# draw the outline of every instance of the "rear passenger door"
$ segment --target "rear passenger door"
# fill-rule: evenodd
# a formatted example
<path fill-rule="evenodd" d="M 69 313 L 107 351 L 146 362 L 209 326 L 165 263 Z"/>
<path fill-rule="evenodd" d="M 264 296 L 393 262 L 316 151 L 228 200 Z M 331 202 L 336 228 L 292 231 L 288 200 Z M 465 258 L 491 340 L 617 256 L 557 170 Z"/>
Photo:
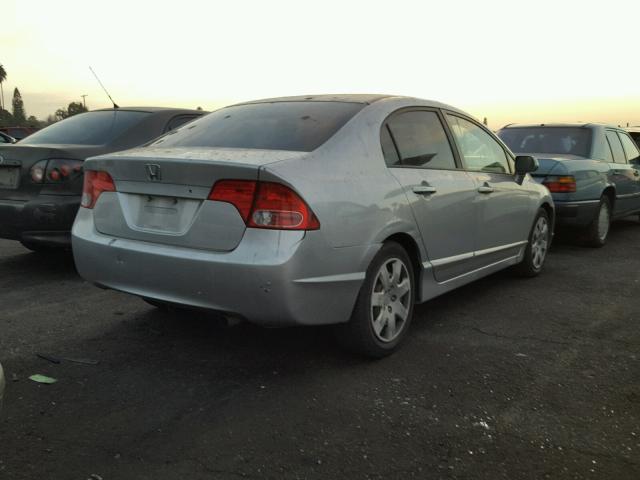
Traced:
<path fill-rule="evenodd" d="M 446 117 L 456 142 L 464 167 L 475 181 L 478 212 L 478 222 L 475 265 L 478 268 L 518 255 L 527 241 L 533 220 L 531 213 L 531 194 L 525 185 L 521 185 L 516 181 L 511 160 L 504 147 L 483 127 L 471 119 L 452 113 L 447 113 Z"/>
<path fill-rule="evenodd" d="M 635 198 L 638 193 L 637 187 L 638 183 L 637 170 L 627 163 L 627 156 L 621 142 L 621 138 L 615 130 L 606 130 L 606 138 L 612 151 L 614 163 L 609 163 L 609 180 L 615 185 L 616 193 L 616 199 L 613 212 L 615 216 L 620 216 L 635 209 L 638 199 Z"/>
<path fill-rule="evenodd" d="M 436 281 L 444 282 L 472 270 L 477 208 L 475 202 L 476 190 L 474 180 L 459 167 L 451 146 L 451 140 L 443 125 L 443 119 L 440 112 L 430 109 L 404 109 L 389 116 L 381 130 L 381 140 L 386 162 L 391 172 L 404 188 L 422 237 L 423 243 L 430 259 Z"/>

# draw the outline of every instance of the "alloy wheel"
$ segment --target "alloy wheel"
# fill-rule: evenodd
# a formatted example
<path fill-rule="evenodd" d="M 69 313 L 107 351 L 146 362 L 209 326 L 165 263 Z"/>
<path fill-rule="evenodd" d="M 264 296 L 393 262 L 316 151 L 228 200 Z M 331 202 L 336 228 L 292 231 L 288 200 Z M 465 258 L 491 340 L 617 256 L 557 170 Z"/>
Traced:
<path fill-rule="evenodd" d="M 403 261 L 397 258 L 391 258 L 384 263 L 376 274 L 371 295 L 371 307 L 370 318 L 375 336 L 382 342 L 391 342 L 402 332 L 409 316 L 411 297 L 411 281 L 408 270 Z"/>
<path fill-rule="evenodd" d="M 541 268 L 545 260 L 549 242 L 549 228 L 547 219 L 541 215 L 538 219 L 534 227 L 531 246 L 532 260 L 533 267 L 537 270 Z"/>
<path fill-rule="evenodd" d="M 598 238 L 602 241 L 606 240 L 609 231 L 610 225 L 610 214 L 609 209 L 607 204 L 603 202 L 600 206 L 600 209 L 598 217 Z"/>

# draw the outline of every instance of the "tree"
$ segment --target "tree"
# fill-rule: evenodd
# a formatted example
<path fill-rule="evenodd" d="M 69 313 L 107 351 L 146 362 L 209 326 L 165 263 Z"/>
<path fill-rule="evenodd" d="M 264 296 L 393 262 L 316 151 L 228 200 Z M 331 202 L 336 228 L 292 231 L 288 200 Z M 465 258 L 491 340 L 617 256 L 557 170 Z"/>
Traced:
<path fill-rule="evenodd" d="M 89 110 L 80 102 L 71 102 L 66 109 L 63 108 L 57 109 L 53 116 L 54 117 L 53 122 L 51 122 L 51 116 L 49 116 L 47 120 L 51 123 L 53 123 L 56 121 L 60 121 L 77 114 L 86 112 Z"/>
<path fill-rule="evenodd" d="M 84 103 L 76 102 L 72 102 L 68 105 L 67 112 L 69 117 L 77 114 L 86 112 L 89 110 L 82 104 Z"/>
<path fill-rule="evenodd" d="M 16 125 L 22 125 L 26 123 L 26 116 L 24 108 L 24 103 L 22 99 L 21 95 L 17 87 L 14 90 L 12 105 L 13 117 Z"/>
<path fill-rule="evenodd" d="M 11 114 L 11 113 L 6 110 L 0 109 L 0 126 L 13 126 L 15 123 Z"/>
<path fill-rule="evenodd" d="M 69 115 L 67 110 L 60 108 L 59 110 L 58 108 L 54 114 L 56 121 L 58 121 L 66 119 Z"/>
<path fill-rule="evenodd" d="M 6 80 L 7 76 L 6 70 L 4 68 L 2 64 L 0 64 L 0 110 L 4 110 L 5 109 L 4 98 L 3 88 L 2 83 Z"/>

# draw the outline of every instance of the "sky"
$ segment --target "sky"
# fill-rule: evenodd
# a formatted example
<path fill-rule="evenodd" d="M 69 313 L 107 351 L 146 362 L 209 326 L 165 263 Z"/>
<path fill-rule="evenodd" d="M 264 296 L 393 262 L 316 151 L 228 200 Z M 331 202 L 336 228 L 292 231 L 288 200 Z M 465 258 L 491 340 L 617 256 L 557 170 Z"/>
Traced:
<path fill-rule="evenodd" d="M 366 0 L 244 0 L 163 2 L 140 0 L 79 1 L 73 0 L 2 0 L 2 18 L 0 29 L 0 61 L 9 75 L 4 85 L 5 103 L 9 105 L 14 87 L 20 88 L 27 113 L 42 118 L 84 95 L 89 109 L 111 106 L 88 67 L 92 66 L 119 106 L 169 106 L 214 109 L 240 101 L 286 95 L 332 93 L 389 93 L 441 101 L 463 109 L 497 129 L 506 123 L 576 121 L 640 125 L 640 67 L 637 36 L 640 26 L 640 1 L 595 2 L 566 0 L 390 1 Z"/>

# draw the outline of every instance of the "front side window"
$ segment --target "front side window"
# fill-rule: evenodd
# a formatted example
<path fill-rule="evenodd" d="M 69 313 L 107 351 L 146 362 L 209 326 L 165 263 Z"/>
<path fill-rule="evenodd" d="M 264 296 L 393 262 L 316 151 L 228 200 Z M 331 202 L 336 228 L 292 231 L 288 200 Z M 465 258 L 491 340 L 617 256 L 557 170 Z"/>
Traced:
<path fill-rule="evenodd" d="M 626 163 L 625 159 L 625 155 L 620 141 L 617 135 L 614 131 L 608 130 L 606 132 L 606 136 L 612 150 L 614 162 L 617 163 Z"/>
<path fill-rule="evenodd" d="M 399 155 L 399 165 L 406 167 L 410 167 L 434 169 L 455 169 L 456 165 L 449 141 L 439 117 L 435 112 L 429 111 L 416 110 L 397 113 L 388 120 L 387 124 L 397 147 Z"/>
<path fill-rule="evenodd" d="M 474 123 L 455 115 L 447 114 L 447 119 L 454 134 L 466 167 L 468 170 L 498 173 L 510 173 L 510 168 L 506 153 L 502 146 L 483 129 Z"/>
<path fill-rule="evenodd" d="M 640 154 L 637 147 L 628 135 L 618 132 L 623 148 L 625 152 L 627 161 L 629 161 L 638 158 Z"/>
<path fill-rule="evenodd" d="M 96 111 L 79 114 L 56 123 L 34 133 L 22 140 L 21 144 L 29 145 L 48 144 L 94 145 L 103 145 L 109 143 L 131 128 L 135 126 L 151 113 L 146 112 L 114 110 Z"/>
<path fill-rule="evenodd" d="M 523 153 L 534 154 L 552 154 L 573 155 L 587 158 L 590 152 L 591 138 L 591 129 L 579 127 L 541 127 L 512 127 L 503 129 L 497 134 L 511 150 L 517 154 Z"/>
<path fill-rule="evenodd" d="M 365 104 L 349 102 L 323 101 L 291 101 L 287 102 L 260 103 L 239 105 L 223 108 L 195 120 L 172 131 L 149 145 L 155 147 L 210 147 L 279 150 L 310 152 L 316 149 L 330 138 L 357 113 L 364 108 Z"/>

